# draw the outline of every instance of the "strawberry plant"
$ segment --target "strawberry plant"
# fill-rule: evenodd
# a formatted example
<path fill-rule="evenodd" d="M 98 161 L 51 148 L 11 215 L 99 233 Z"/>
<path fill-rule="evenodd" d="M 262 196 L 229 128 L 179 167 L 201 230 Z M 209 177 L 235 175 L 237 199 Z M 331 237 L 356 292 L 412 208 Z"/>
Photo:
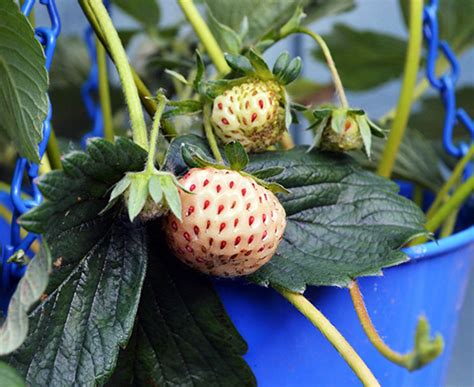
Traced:
<path fill-rule="evenodd" d="M 371 321 L 357 278 L 382 274 L 383 269 L 404 263 L 409 259 L 403 247 L 430 239 L 451 234 L 458 210 L 473 191 L 473 177 L 462 182 L 462 172 L 473 156 L 472 145 L 445 182 L 435 165 L 441 161 L 438 152 L 420 132 L 407 128 L 412 101 L 423 94 L 415 89 L 421 58 L 422 1 L 401 2 L 410 32 L 404 68 L 403 59 L 371 76 L 361 72 L 365 58 L 353 55 L 355 77 L 338 36 L 364 34 L 339 25 L 326 40 L 309 27 L 309 21 L 353 8 L 353 1 L 253 1 L 204 0 L 201 10 L 190 0 L 177 0 L 184 19 L 175 25 L 163 27 L 158 19 L 167 13 L 167 2 L 160 8 L 155 0 L 111 1 L 137 21 L 141 29 L 118 32 L 102 0 L 82 0 L 78 2 L 95 38 L 97 66 L 90 71 L 99 98 L 85 105 L 101 126 L 103 139 L 84 133 L 83 113 L 71 118 L 80 108 L 73 100 L 78 88 L 73 75 L 88 73 L 77 56 L 79 43 L 58 44 L 57 61 L 47 76 L 52 59 L 44 29 L 35 29 L 29 1 L 20 9 L 15 0 L 0 1 L 0 143 L 22 157 L 13 171 L 5 156 L 1 167 L 14 177 L 11 191 L 21 198 L 0 208 L 7 219 L 13 207 L 12 241 L 5 239 L 0 270 L 1 298 L 7 300 L 0 315 L 0 385 L 145 385 L 252 386 L 259 383 L 245 357 L 247 345 L 228 314 L 214 285 L 260 286 L 283 297 L 323 333 L 364 385 L 378 386 L 377 375 L 338 330 L 304 295 L 308 287 L 333 286 L 348 288 L 356 313 L 371 344 L 388 360 L 411 371 L 427 366 L 443 352 L 443 337 L 431 334 L 427 318 L 419 318 L 412 351 L 401 354 L 384 342 Z M 317 102 L 322 90 L 303 77 L 304 61 L 283 50 L 270 65 L 265 52 L 295 35 L 307 35 L 316 45 L 315 55 L 326 64 L 331 76 L 330 97 Z M 398 108 L 377 120 L 365 108 L 350 105 L 342 81 L 352 89 L 365 89 L 404 73 Z M 126 50 L 127 43 L 137 34 L 147 34 L 155 51 L 147 56 L 144 68 L 136 69 Z M 430 189 L 437 197 L 425 214 L 419 203 L 400 195 L 398 186 L 390 177 L 413 182 L 417 193 Z M 305 128 L 313 134 L 312 145 L 295 145 L 291 133 Z M 405 54 L 405 43 L 388 36 L 365 33 L 367 40 L 390 41 Z M 121 91 L 108 77 L 107 59 L 116 67 Z M 56 133 L 49 127 L 48 92 L 55 121 L 60 128 Z M 57 17 L 54 0 L 44 1 L 52 19 Z M 464 50 L 468 41 L 460 33 L 457 50 Z M 68 100 L 74 112 L 59 108 Z M 61 86 L 66 85 L 68 99 L 61 95 Z M 301 92 L 301 87 L 317 90 L 309 94 Z M 82 150 L 79 138 L 88 139 Z"/>

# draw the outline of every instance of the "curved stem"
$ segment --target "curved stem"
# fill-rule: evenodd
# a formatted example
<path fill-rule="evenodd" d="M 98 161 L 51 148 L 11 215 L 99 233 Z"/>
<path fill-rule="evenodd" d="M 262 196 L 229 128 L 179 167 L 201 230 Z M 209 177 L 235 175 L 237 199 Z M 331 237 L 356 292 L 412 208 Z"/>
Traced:
<path fill-rule="evenodd" d="M 301 27 L 296 30 L 289 32 L 292 33 L 297 32 L 310 36 L 320 47 L 324 55 L 329 69 L 331 73 L 336 90 L 340 101 L 341 107 L 348 108 L 349 104 L 347 98 L 345 94 L 344 88 L 331 53 L 326 43 L 322 37 L 318 34 L 309 29 L 304 27 Z"/>
<path fill-rule="evenodd" d="M 166 97 L 162 94 L 158 94 L 157 98 L 158 100 L 157 108 L 154 117 L 150 139 L 147 162 L 146 165 L 146 171 L 151 173 L 155 167 L 155 157 L 160 124 L 162 114 L 165 108 L 166 102 Z"/>
<path fill-rule="evenodd" d="M 211 108 L 209 103 L 205 103 L 203 110 L 203 123 L 205 131 L 206 136 L 210 147 L 215 159 L 219 162 L 224 162 L 220 152 L 210 121 L 211 112 Z"/>
<path fill-rule="evenodd" d="M 104 138 L 109 141 L 114 142 L 114 135 L 112 113 L 108 76 L 106 56 L 105 49 L 103 45 L 100 40 L 96 37 L 95 41 L 96 45 L 97 61 L 98 66 L 99 88 L 99 97 L 100 101 L 103 120 L 104 130 Z"/>
<path fill-rule="evenodd" d="M 401 366 L 405 366 L 407 356 L 399 353 L 391 349 L 383 340 L 378 333 L 372 322 L 367 310 L 358 284 L 354 281 L 349 288 L 354 307 L 363 329 L 370 341 L 382 355 L 391 361 Z"/>
<path fill-rule="evenodd" d="M 148 136 L 145 122 L 136 85 L 134 81 L 133 74 L 129 65 L 126 53 L 122 45 L 117 32 L 114 27 L 109 15 L 101 0 L 79 0 L 84 12 L 93 19 L 96 26 L 101 32 L 106 43 L 103 45 L 108 49 L 117 69 L 129 111 L 134 141 L 143 148 L 146 149 L 148 144 Z"/>
<path fill-rule="evenodd" d="M 409 40 L 405 64 L 404 75 L 396 113 L 388 139 L 378 167 L 378 174 L 385 177 L 390 178 L 396 157 L 404 134 L 410 111 L 420 62 L 420 56 L 422 44 L 422 18 L 423 0 L 411 0 L 410 5 Z"/>
<path fill-rule="evenodd" d="M 364 385 L 365 386 L 380 386 L 377 380 L 370 370 L 357 353 L 342 335 L 320 311 L 306 299 L 303 295 L 275 287 L 275 290 L 281 294 L 286 299 L 311 322 L 314 326 L 318 328 L 344 359 Z"/>
<path fill-rule="evenodd" d="M 227 74 L 231 70 L 224 57 L 223 53 L 216 40 L 203 18 L 202 18 L 192 0 L 177 0 L 183 12 L 193 28 L 196 34 L 205 48 L 209 56 L 220 74 L 223 75 Z"/>
<path fill-rule="evenodd" d="M 466 165 L 469 162 L 474 158 L 474 145 L 471 146 L 466 154 L 457 164 L 454 169 L 449 178 L 438 192 L 434 201 L 430 207 L 427 213 L 427 219 L 429 220 L 434 214 L 441 204 L 447 197 L 451 189 L 460 179 Z"/>
<path fill-rule="evenodd" d="M 53 127 L 51 127 L 50 136 L 48 140 L 48 142 L 46 152 L 52 169 L 62 169 L 61 154 L 55 133 L 53 129 Z"/>

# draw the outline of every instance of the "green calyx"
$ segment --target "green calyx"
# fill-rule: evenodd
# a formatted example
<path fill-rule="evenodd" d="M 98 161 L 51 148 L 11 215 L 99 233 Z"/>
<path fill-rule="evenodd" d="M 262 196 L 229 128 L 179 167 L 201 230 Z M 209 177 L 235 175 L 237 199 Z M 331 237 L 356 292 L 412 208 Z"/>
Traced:
<path fill-rule="evenodd" d="M 183 144 L 181 150 L 183 159 L 190 168 L 212 168 L 224 170 L 232 170 L 238 172 L 243 176 L 251 178 L 260 185 L 268 189 L 274 193 L 289 193 L 289 191 L 280 184 L 263 180 L 278 175 L 283 172 L 284 168 L 278 167 L 267 168 L 251 173 L 245 172 L 244 169 L 248 164 L 249 160 L 248 156 L 243 147 L 239 142 L 232 142 L 225 145 L 224 152 L 228 163 L 218 163 L 205 155 L 200 148 L 190 144 Z"/>
<path fill-rule="evenodd" d="M 139 215 L 143 221 L 151 220 L 164 215 L 170 210 L 179 219 L 181 219 L 181 203 L 178 188 L 185 190 L 179 183 L 176 177 L 172 174 L 168 172 L 159 171 L 155 170 L 151 171 L 146 170 L 141 172 L 129 172 L 115 185 L 111 193 L 108 206 L 103 211 L 113 206 L 122 195 L 126 203 L 129 217 L 132 222 Z"/>
<path fill-rule="evenodd" d="M 312 112 L 314 119 L 309 128 L 314 131 L 314 141 L 310 149 L 315 148 L 319 148 L 324 150 L 344 152 L 353 150 L 364 149 L 369 159 L 370 158 L 372 135 L 379 137 L 384 137 L 384 130 L 371 121 L 363 110 L 359 109 L 326 107 L 326 108 L 317 109 Z"/>

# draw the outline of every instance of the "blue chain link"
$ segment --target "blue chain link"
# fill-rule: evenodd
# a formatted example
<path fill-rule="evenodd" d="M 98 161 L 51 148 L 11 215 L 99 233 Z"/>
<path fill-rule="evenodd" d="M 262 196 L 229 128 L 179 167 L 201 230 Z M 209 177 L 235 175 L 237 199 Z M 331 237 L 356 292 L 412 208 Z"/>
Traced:
<path fill-rule="evenodd" d="M 459 77 L 460 71 L 460 65 L 454 53 L 447 42 L 439 39 L 439 32 L 437 16 L 439 3 L 439 0 L 431 0 L 429 4 L 425 6 L 423 17 L 423 33 L 428 49 L 426 67 L 426 76 L 432 87 L 438 90 L 445 109 L 445 116 L 443 132 L 443 142 L 445 149 L 449 155 L 458 158 L 462 158 L 467 152 L 469 148 L 469 144 L 465 142 L 454 143 L 453 131 L 456 124 L 462 125 L 467 131 L 470 137 L 469 143 L 474 144 L 474 123 L 464 109 L 456 107 L 456 83 Z M 445 73 L 439 77 L 436 76 L 436 63 L 440 54 L 444 56 L 449 65 L 450 69 Z M 465 179 L 472 175 L 474 171 L 474 167 L 473 163 L 468 163 L 464 172 Z"/>
<path fill-rule="evenodd" d="M 91 66 L 88 78 L 81 87 L 81 94 L 85 108 L 89 117 L 92 122 L 92 130 L 82 137 L 82 146 L 85 147 L 88 139 L 94 137 L 104 137 L 104 125 L 101 107 L 97 100 L 98 100 L 99 77 L 97 59 L 97 53 L 93 30 L 91 26 L 88 26 L 84 34 L 84 38 L 88 51 L 91 63 Z M 106 0 L 103 2 L 108 11 L 110 7 L 110 1 Z"/>
<path fill-rule="evenodd" d="M 2 247 L 0 287 L 0 295 L 11 293 L 18 281 L 24 273 L 25 266 L 7 262 L 10 257 L 18 251 L 22 250 L 27 253 L 32 243 L 39 237 L 35 234 L 29 232 L 25 238 L 21 238 L 20 227 L 17 221 L 20 216 L 41 202 L 42 196 L 34 181 L 38 177 L 39 165 L 30 162 L 20 156 L 17 160 L 10 192 L 10 203 L 13 209 L 12 220 L 10 228 L 10 242 Z M 39 0 L 40 4 L 46 7 L 50 21 L 50 26 L 35 28 L 35 36 L 43 46 L 46 59 L 46 68 L 49 72 L 52 61 L 58 37 L 60 33 L 61 25 L 57 8 L 54 0 Z M 43 138 L 39 145 L 39 155 L 41 159 L 45 153 L 51 130 L 51 122 L 52 110 L 49 102 L 48 114 L 43 124 Z M 25 17 L 29 15 L 35 4 L 36 0 L 25 0 L 21 10 Z M 26 176 L 28 180 L 28 186 L 23 186 Z M 29 197 L 24 197 L 25 192 Z"/>

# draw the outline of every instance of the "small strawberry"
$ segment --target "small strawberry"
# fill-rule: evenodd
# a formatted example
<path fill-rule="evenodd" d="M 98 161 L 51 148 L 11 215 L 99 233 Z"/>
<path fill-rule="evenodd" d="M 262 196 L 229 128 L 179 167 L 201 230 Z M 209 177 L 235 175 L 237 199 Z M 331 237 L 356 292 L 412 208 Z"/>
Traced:
<path fill-rule="evenodd" d="M 285 112 L 282 101 L 282 88 L 276 81 L 263 81 L 256 79 L 241 84 L 225 91 L 214 99 L 211 118 L 212 124 L 216 134 L 222 142 L 239 141 L 247 151 L 262 151 L 274 144 L 279 140 L 286 129 L 285 120 Z"/>
<path fill-rule="evenodd" d="M 181 221 L 173 214 L 169 214 L 165 220 L 165 230 L 170 248 L 179 259 L 188 265 L 204 273 L 226 277 L 242 276 L 252 273 L 270 260 L 274 254 L 283 235 L 286 224 L 285 211 L 276 197 L 270 190 L 260 185 L 252 178 L 236 171 L 207 167 L 192 169 L 178 182 L 191 193 L 179 190 L 182 206 Z"/>

